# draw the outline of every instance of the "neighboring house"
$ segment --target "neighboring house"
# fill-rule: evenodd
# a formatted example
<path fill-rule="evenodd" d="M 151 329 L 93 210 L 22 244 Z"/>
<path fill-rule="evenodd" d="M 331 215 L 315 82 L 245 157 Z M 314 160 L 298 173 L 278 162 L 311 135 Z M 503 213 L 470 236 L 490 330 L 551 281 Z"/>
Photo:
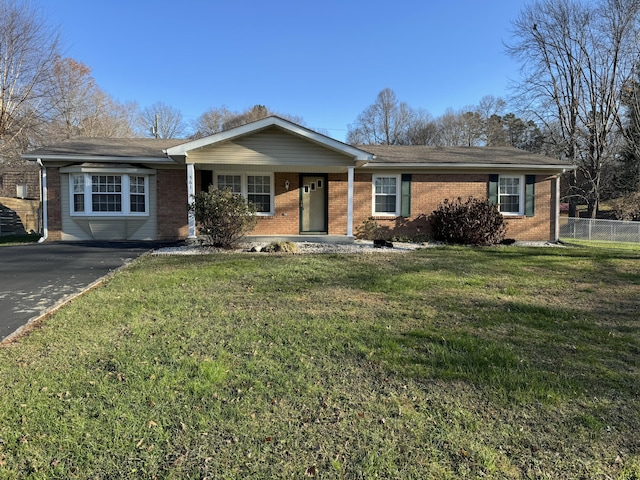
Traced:
<path fill-rule="evenodd" d="M 390 235 L 428 234 L 426 217 L 445 199 L 489 198 L 498 204 L 507 222 L 507 237 L 522 240 L 556 241 L 558 237 L 559 177 L 563 172 L 572 168 L 571 164 L 511 148 L 444 148 L 421 146 L 351 146 L 274 116 L 193 141 L 144 139 L 85 139 L 71 140 L 24 154 L 23 158 L 42 164 L 43 203 L 45 236 L 50 240 L 167 240 L 193 238 L 197 233 L 193 217 L 187 213 L 187 204 L 193 195 L 212 184 L 218 188 L 229 188 L 251 200 L 258 208 L 258 223 L 252 234 L 258 236 L 290 237 L 307 235 L 352 238 L 365 221 L 372 219 Z"/>

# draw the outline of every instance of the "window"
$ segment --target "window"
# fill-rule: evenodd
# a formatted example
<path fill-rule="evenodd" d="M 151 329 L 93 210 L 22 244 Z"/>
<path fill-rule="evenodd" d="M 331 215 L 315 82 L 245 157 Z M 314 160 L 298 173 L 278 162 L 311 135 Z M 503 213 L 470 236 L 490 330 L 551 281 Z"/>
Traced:
<path fill-rule="evenodd" d="M 523 211 L 523 189 L 524 183 L 522 177 L 518 176 L 514 177 L 506 176 L 500 176 L 498 184 L 498 203 L 500 212 L 505 214 L 522 215 Z"/>
<path fill-rule="evenodd" d="M 263 213 L 271 211 L 271 176 L 257 176 L 249 175 L 247 178 L 247 182 L 248 200 L 252 202 L 256 207 L 257 212 Z"/>
<path fill-rule="evenodd" d="M 88 173 L 70 174 L 71 215 L 148 215 L 148 176 L 141 175 Z"/>
<path fill-rule="evenodd" d="M 71 177 L 72 181 L 72 212 L 83 213 L 85 210 L 84 204 L 85 200 L 84 179 L 84 175 L 74 175 Z"/>
<path fill-rule="evenodd" d="M 91 197 L 92 201 L 92 212 L 122 212 L 122 176 L 118 175 L 92 175 L 91 178 L 92 193 Z"/>
<path fill-rule="evenodd" d="M 242 190 L 241 175 L 218 175 L 217 189 L 221 190 L 228 189 L 233 193 L 241 194 Z"/>
<path fill-rule="evenodd" d="M 146 213 L 146 184 L 144 176 L 130 176 L 130 208 L 131 212 L 142 213 Z"/>
<path fill-rule="evenodd" d="M 399 176 L 395 175 L 396 176 L 373 176 L 373 183 L 374 196 L 373 203 L 373 215 L 399 215 L 399 197 L 398 192 Z"/>
<path fill-rule="evenodd" d="M 219 174 L 216 178 L 217 189 L 229 188 L 232 192 L 243 196 L 255 205 L 258 215 L 273 215 L 273 175 L 233 174 Z"/>

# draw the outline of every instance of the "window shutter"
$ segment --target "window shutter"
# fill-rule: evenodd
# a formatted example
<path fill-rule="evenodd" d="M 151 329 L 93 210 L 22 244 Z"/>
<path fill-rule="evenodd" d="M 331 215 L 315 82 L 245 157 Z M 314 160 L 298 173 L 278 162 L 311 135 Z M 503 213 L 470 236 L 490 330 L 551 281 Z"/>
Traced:
<path fill-rule="evenodd" d="M 525 184 L 525 216 L 530 217 L 534 216 L 535 192 L 535 175 L 526 175 Z"/>
<path fill-rule="evenodd" d="M 409 217 L 411 214 L 411 174 L 402 174 L 401 179 L 401 210 L 400 212 L 402 217 Z"/>
<path fill-rule="evenodd" d="M 490 174 L 489 176 L 488 195 L 488 199 L 490 203 L 494 204 L 498 204 L 498 190 L 499 174 Z"/>

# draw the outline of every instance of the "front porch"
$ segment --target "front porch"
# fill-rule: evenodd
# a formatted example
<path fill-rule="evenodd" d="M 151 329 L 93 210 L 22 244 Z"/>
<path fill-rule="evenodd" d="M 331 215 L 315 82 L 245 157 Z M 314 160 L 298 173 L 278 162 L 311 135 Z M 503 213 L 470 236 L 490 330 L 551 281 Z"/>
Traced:
<path fill-rule="evenodd" d="M 264 237 L 271 241 L 293 238 L 298 241 L 346 242 L 353 238 L 354 184 L 354 170 L 371 159 L 371 154 L 276 117 L 270 117 L 251 124 L 166 149 L 166 154 L 186 167 L 187 202 L 198 193 L 211 187 L 229 189 L 251 201 L 257 208 L 258 224 L 252 233 L 254 237 Z M 190 214 L 188 220 L 188 238 L 196 238 L 197 232 L 194 217 Z"/>

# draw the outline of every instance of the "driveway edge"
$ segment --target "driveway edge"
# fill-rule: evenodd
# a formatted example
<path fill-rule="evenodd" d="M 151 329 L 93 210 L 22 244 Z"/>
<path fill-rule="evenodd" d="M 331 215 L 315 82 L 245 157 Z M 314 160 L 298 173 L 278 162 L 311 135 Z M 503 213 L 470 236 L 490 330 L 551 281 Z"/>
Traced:
<path fill-rule="evenodd" d="M 124 269 L 128 268 L 136 262 L 151 254 L 154 250 L 149 250 L 141 255 L 125 263 L 119 267 L 109 272 L 93 282 L 81 290 L 72 294 L 68 295 L 58 302 L 33 318 L 29 319 L 26 323 L 4 338 L 0 342 L 0 348 L 19 341 L 23 337 L 39 326 L 49 317 L 55 313 L 60 309 L 77 298 L 87 293 L 103 284 L 117 273 Z"/>

